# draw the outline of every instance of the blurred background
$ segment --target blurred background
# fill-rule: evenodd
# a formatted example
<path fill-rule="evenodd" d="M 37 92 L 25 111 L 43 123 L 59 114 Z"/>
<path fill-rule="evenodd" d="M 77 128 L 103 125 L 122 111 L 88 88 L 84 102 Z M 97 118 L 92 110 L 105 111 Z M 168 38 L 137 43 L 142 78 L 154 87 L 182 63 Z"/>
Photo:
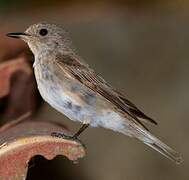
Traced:
<path fill-rule="evenodd" d="M 139 142 L 114 132 L 100 128 L 88 129 L 82 134 L 81 138 L 87 147 L 87 156 L 81 160 L 76 164 L 62 157 L 58 157 L 51 161 L 47 161 L 41 157 L 35 158 L 31 161 L 28 175 L 28 179 L 76 179 L 87 180 L 157 180 L 161 179 L 172 180 L 185 180 L 189 179 L 189 143 L 188 139 L 189 135 L 189 112 L 188 108 L 189 98 L 189 27 L 189 4 L 187 0 L 127 0 L 123 1 L 115 0 L 88 1 L 82 0 L 66 0 L 62 1 L 56 0 L 52 1 L 44 0 L 33 1 L 15 0 L 0 0 L 0 20 L 1 24 L 0 35 L 1 42 L 7 41 L 6 49 L 3 43 L 0 46 L 0 52 L 6 51 L 10 53 L 17 47 L 25 47 L 24 43 L 18 40 L 10 39 L 4 37 L 4 33 L 17 31 L 23 31 L 31 24 L 43 21 L 59 24 L 68 30 L 75 46 L 78 52 L 86 62 L 115 87 L 120 90 L 143 111 L 148 115 L 152 117 L 158 122 L 158 126 L 148 126 L 154 134 L 183 155 L 184 163 L 178 166 L 165 158 L 158 153 Z M 65 124 L 74 133 L 81 125 L 72 122 L 56 111 L 51 108 L 48 104 L 44 103 L 37 113 L 38 118 L 48 121 L 55 121 Z"/>

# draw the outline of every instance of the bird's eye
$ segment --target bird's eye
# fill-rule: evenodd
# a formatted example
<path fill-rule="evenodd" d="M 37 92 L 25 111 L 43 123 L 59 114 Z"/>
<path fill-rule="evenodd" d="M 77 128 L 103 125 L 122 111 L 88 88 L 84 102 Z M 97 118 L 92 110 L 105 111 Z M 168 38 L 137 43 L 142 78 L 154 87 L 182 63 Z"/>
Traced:
<path fill-rule="evenodd" d="M 47 29 L 41 29 L 39 32 L 40 35 L 42 36 L 46 36 L 48 33 Z"/>

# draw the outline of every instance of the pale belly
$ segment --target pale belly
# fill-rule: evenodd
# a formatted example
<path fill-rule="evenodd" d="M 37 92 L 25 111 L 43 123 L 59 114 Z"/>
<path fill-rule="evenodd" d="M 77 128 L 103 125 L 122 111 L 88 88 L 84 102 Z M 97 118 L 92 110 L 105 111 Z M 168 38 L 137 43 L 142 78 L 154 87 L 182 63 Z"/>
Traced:
<path fill-rule="evenodd" d="M 126 120 L 122 117 L 119 113 L 115 112 L 113 106 L 110 102 L 106 101 L 103 97 L 93 92 L 93 91 L 86 87 L 76 80 L 74 80 L 67 78 L 63 80 L 55 76 L 48 73 L 48 77 L 44 74 L 40 78 L 38 75 L 37 80 L 38 88 L 42 97 L 46 101 L 54 108 L 60 112 L 64 114 L 69 118 L 74 121 L 78 121 L 84 123 L 88 123 L 92 126 L 97 127 L 95 126 L 100 126 L 114 130 L 121 129 L 125 127 L 124 121 Z M 36 74 L 36 69 L 35 72 Z"/>

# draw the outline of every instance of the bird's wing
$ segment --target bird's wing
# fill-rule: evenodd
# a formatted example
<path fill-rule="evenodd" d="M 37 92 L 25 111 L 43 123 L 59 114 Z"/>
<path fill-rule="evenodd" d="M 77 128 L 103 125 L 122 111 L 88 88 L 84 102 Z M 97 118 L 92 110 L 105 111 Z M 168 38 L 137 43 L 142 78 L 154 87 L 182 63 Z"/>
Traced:
<path fill-rule="evenodd" d="M 118 108 L 120 109 L 128 115 L 131 116 L 134 121 L 141 126 L 147 130 L 147 129 L 142 122 L 143 121 L 152 122 L 150 123 L 157 124 L 154 120 L 147 116 L 136 107 L 135 105 L 125 98 L 125 96 L 116 90 L 112 87 L 102 78 L 98 75 L 90 68 L 85 64 L 82 63 L 77 60 L 78 58 L 72 55 L 57 55 L 56 57 L 56 61 L 55 61 L 57 64 L 62 70 L 70 75 L 92 90 L 98 93 L 104 97 L 112 103 Z"/>

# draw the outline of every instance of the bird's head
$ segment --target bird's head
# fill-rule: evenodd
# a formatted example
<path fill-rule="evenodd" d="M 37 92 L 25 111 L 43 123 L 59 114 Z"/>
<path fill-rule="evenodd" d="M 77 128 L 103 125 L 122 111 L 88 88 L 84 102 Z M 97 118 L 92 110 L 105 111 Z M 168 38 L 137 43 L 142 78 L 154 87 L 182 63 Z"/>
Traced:
<path fill-rule="evenodd" d="M 8 33 L 7 36 L 14 38 L 19 38 L 23 40 L 27 43 L 34 54 L 40 53 L 44 51 L 49 52 L 53 52 L 54 50 L 61 49 L 63 50 L 69 47 L 70 43 L 70 41 L 68 37 L 67 32 L 61 28 L 53 24 L 43 23 L 38 23 L 33 25 L 32 25 L 24 32 Z"/>

